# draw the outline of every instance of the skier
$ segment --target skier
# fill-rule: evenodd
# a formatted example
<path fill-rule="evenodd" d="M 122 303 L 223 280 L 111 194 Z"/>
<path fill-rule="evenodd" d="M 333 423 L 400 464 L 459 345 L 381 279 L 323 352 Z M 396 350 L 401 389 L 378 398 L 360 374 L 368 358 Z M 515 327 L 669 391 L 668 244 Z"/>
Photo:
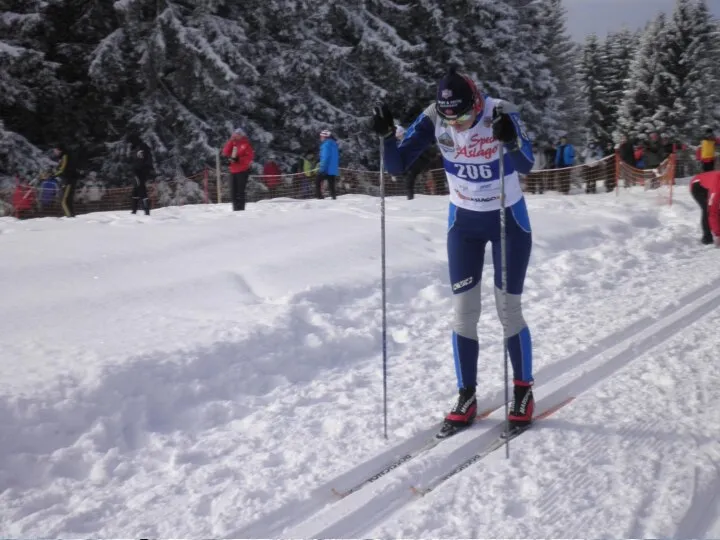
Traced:
<path fill-rule="evenodd" d="M 372 129 L 383 138 L 386 168 L 389 174 L 399 175 L 406 171 L 428 146 L 436 142 L 442 154 L 450 195 L 447 241 L 448 261 L 454 313 L 452 340 L 459 396 L 455 405 L 447 415 L 438 436 L 444 438 L 472 424 L 477 413 L 476 380 L 479 349 L 477 327 L 481 309 L 481 280 L 486 244 L 491 242 L 494 271 L 495 297 L 501 319 L 502 291 L 500 217 L 499 145 L 504 144 L 505 201 L 507 264 L 506 330 L 508 338 L 508 350 L 513 370 L 514 398 L 509 417 L 511 431 L 531 424 L 534 410 L 531 335 L 522 313 L 521 296 L 532 245 L 530 222 L 518 175 L 529 173 L 534 163 L 531 143 L 524 132 L 516 109 L 510 104 L 480 93 L 473 81 L 451 67 L 438 84 L 435 103 L 426 108 L 408 129 L 399 147 L 395 138 L 392 113 L 387 105 L 381 103 L 373 110 Z"/>
<path fill-rule="evenodd" d="M 151 151 L 148 145 L 142 141 L 136 133 L 132 133 L 128 139 L 131 145 L 132 169 L 135 176 L 135 180 L 132 193 L 132 214 L 136 214 L 141 200 L 146 215 L 150 215 L 150 204 L 147 189 L 147 182 L 153 170 L 153 164 Z"/>
<path fill-rule="evenodd" d="M 716 247 L 720 247 L 720 171 L 710 171 L 698 174 L 690 181 L 690 188 L 691 194 L 701 208 L 701 225 L 703 233 L 701 242 L 706 245 L 714 243 Z"/>

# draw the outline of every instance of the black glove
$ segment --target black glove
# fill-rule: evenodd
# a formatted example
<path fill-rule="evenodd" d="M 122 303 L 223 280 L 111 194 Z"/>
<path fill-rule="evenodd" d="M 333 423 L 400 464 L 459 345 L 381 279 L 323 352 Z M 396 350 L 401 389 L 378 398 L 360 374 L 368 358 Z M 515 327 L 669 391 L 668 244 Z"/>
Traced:
<path fill-rule="evenodd" d="M 394 136 L 395 132 L 395 126 L 392 114 L 388 106 L 382 103 L 377 103 L 373 110 L 371 129 L 381 137 L 386 138 Z"/>
<path fill-rule="evenodd" d="M 508 113 L 504 112 L 501 105 L 497 105 L 493 111 L 492 129 L 494 138 L 505 144 L 517 144 L 518 135 L 513 121 Z"/>

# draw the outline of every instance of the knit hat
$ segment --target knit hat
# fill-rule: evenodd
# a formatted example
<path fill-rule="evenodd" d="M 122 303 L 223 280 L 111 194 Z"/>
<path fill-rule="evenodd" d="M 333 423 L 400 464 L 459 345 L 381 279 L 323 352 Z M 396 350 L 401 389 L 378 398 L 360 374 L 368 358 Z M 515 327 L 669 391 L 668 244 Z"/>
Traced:
<path fill-rule="evenodd" d="M 323 137 L 330 137 L 331 135 L 331 131 L 327 129 L 325 129 L 321 131 L 320 136 Z"/>
<path fill-rule="evenodd" d="M 236 128 L 233 132 L 234 135 L 239 135 L 244 136 L 245 134 L 244 130 L 241 128 Z"/>
<path fill-rule="evenodd" d="M 441 79 L 438 85 L 436 100 L 436 110 L 441 117 L 452 120 L 469 112 L 477 105 L 477 111 L 481 110 L 482 106 L 482 99 L 477 91 L 473 82 L 468 78 L 458 73 L 455 67 L 451 66 L 448 71 L 447 75 Z"/>

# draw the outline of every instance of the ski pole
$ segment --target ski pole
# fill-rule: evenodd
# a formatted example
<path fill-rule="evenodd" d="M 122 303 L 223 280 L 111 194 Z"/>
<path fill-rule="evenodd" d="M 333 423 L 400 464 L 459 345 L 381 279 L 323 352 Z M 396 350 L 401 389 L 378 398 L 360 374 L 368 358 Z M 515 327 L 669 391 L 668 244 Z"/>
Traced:
<path fill-rule="evenodd" d="M 503 332 L 503 354 L 504 374 L 505 396 L 505 430 L 509 435 L 509 395 L 508 372 L 508 347 L 507 324 L 507 261 L 506 228 L 505 189 L 504 164 L 504 146 L 502 142 L 499 142 L 499 169 L 500 191 L 500 233 L 501 255 L 501 304 L 499 312 L 501 313 Z M 506 437 L 506 458 L 510 457 L 509 441 L 509 437 Z"/>
<path fill-rule="evenodd" d="M 384 438 L 388 439 L 387 428 L 388 423 L 387 418 L 387 325 L 386 302 L 386 244 L 385 221 L 385 191 L 384 168 L 384 141 L 382 137 L 380 140 L 380 200 L 381 234 L 381 299 L 382 305 L 382 351 L 383 373 L 383 403 L 384 425 Z"/>

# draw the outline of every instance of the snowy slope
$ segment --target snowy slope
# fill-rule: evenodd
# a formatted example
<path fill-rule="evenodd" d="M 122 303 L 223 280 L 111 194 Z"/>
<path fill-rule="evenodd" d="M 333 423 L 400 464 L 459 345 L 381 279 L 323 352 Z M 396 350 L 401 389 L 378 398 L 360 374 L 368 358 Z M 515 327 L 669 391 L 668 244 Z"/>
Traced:
<path fill-rule="evenodd" d="M 335 201 L 272 201 L 249 206 L 248 212 L 232 214 L 226 205 L 162 209 L 149 218 L 113 213 L 20 222 L 0 219 L 0 530 L 6 536 L 198 537 L 203 536 L 507 536 L 704 536 L 717 531 L 720 449 L 720 417 L 709 412 L 720 395 L 720 367 L 717 363 L 718 250 L 699 246 L 698 209 L 682 187 L 672 208 L 658 206 L 654 197 L 640 191 L 615 195 L 529 197 L 535 244 L 526 291 L 525 314 L 535 336 L 537 395 L 539 402 L 564 391 L 576 400 L 513 443 L 511 461 L 491 455 L 416 501 L 408 487 L 476 448 L 495 417 L 339 502 L 330 491 L 364 476 L 414 436 L 419 440 L 440 419 L 454 398 L 454 376 L 448 332 L 450 308 L 445 257 L 446 202 L 442 197 L 388 201 L 390 441 L 382 440 L 378 200 L 350 195 Z M 479 374 L 484 404 L 497 404 L 502 394 L 502 353 L 490 279 L 486 271 Z"/>

